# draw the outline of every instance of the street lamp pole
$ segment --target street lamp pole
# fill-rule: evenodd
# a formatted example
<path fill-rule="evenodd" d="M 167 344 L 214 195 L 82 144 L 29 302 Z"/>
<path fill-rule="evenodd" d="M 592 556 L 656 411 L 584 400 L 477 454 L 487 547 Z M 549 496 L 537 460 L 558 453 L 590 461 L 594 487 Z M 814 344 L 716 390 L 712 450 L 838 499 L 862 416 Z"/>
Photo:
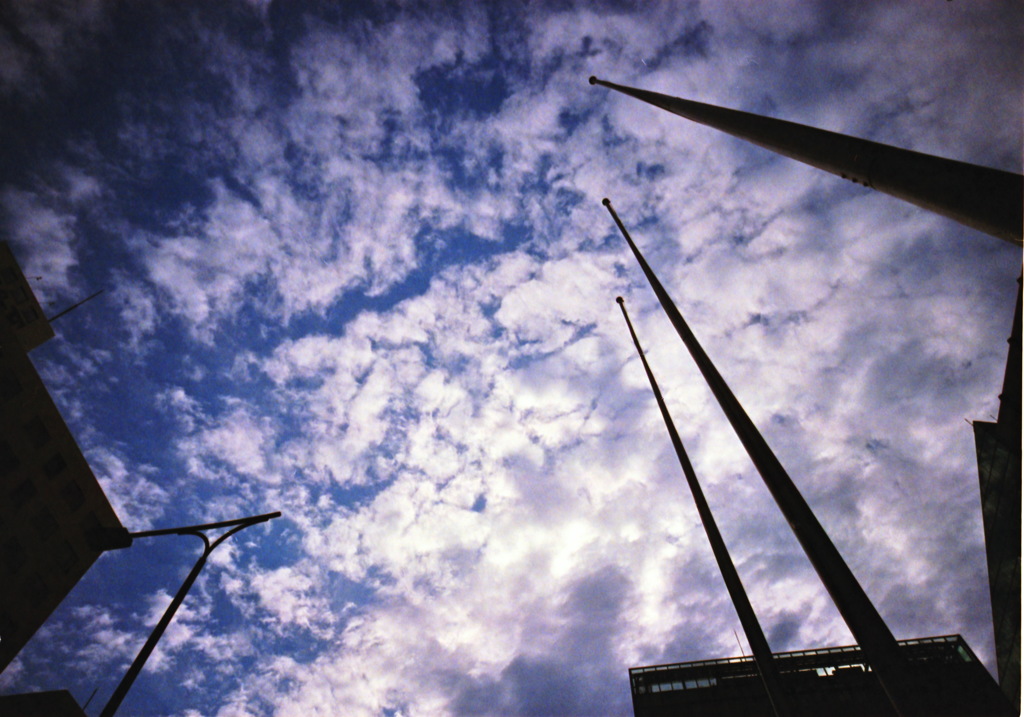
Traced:
<path fill-rule="evenodd" d="M 163 535 L 193 535 L 198 537 L 204 542 L 204 549 L 194 566 L 118 686 L 99 717 L 112 717 L 118 708 L 185 597 L 201 571 L 209 555 L 217 546 L 236 533 L 248 527 L 280 517 L 281 513 L 277 512 L 216 523 L 129 533 L 130 539 Z M 231 528 L 211 542 L 203 531 L 218 528 Z"/>

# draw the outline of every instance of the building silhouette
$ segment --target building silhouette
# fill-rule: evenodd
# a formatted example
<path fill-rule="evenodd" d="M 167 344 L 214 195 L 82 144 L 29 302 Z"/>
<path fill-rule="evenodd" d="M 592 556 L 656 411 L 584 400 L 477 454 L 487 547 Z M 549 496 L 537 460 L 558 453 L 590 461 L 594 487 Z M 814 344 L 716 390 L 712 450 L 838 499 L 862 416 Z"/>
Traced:
<path fill-rule="evenodd" d="M 1020 680 L 1021 596 L 1021 441 L 1022 431 L 1021 408 L 1021 313 L 1022 309 L 1021 280 L 1018 280 L 1018 295 L 1009 342 L 1009 350 L 998 414 L 996 422 L 973 421 L 979 474 L 979 479 L 996 652 L 998 680 L 1006 695 L 1020 708 L 1021 684 Z"/>
<path fill-rule="evenodd" d="M 0 696 L 0 717 L 86 717 L 86 714 L 71 694 L 66 690 L 59 690 L 4 696 Z"/>
<path fill-rule="evenodd" d="M 54 334 L 8 245 L 0 243 L 0 491 L 0 574 L 5 589 L 0 590 L 0 671 L 4 670 L 101 554 L 101 546 L 112 547 L 109 535 L 126 533 L 27 354 Z"/>
<path fill-rule="evenodd" d="M 751 656 L 632 668 L 628 671 L 635 717 L 769 717 L 773 714 Z M 892 714 L 888 699 L 858 646 L 849 646 L 776 653 L 773 657 L 783 685 L 792 699 L 795 717 L 876 717 Z M 922 705 L 925 714 L 935 717 L 1010 715 L 1004 695 L 963 639 L 958 635 L 899 641 L 899 646 L 909 665 L 915 699 Z"/>

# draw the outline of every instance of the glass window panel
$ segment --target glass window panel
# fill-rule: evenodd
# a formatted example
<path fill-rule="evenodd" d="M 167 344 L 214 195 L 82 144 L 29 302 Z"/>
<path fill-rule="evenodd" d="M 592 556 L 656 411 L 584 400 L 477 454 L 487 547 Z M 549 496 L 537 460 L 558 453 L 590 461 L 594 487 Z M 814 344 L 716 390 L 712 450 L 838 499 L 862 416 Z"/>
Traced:
<path fill-rule="evenodd" d="M 22 389 L 22 385 L 15 375 L 9 373 L 0 374 L 0 401 L 7 401 L 21 393 Z"/>
<path fill-rule="evenodd" d="M 44 465 L 44 472 L 48 477 L 52 478 L 62 472 L 67 466 L 66 460 L 64 458 L 60 453 L 55 453 Z"/>
<path fill-rule="evenodd" d="M 0 439 L 0 476 L 4 476 L 9 474 L 21 464 L 13 450 L 11 446 L 7 441 Z"/>
<path fill-rule="evenodd" d="M 17 538 L 12 538 L 5 542 L 3 552 L 5 565 L 10 573 L 17 573 L 26 561 L 26 551 Z"/>
<path fill-rule="evenodd" d="M 34 448 L 41 448 L 50 438 L 50 434 L 48 430 L 40 417 L 37 416 L 23 426 L 25 432 L 31 444 Z"/>
<path fill-rule="evenodd" d="M 15 489 L 11 495 L 11 501 L 14 508 L 19 509 L 25 505 L 36 493 L 36 489 L 33 483 L 30 479 L 24 479 Z"/>
<path fill-rule="evenodd" d="M 44 540 L 50 537 L 57 529 L 57 523 L 48 509 L 44 508 L 33 517 L 33 525 L 37 535 L 40 539 Z"/>
<path fill-rule="evenodd" d="M 61 494 L 63 499 L 66 504 L 73 512 L 82 506 L 85 501 L 85 496 L 82 490 L 74 480 L 70 480 L 61 490 Z"/>
<path fill-rule="evenodd" d="M 65 540 L 58 548 L 56 554 L 56 561 L 61 570 L 66 573 L 77 561 L 77 555 L 70 543 Z"/>
<path fill-rule="evenodd" d="M 48 588 L 46 584 L 38 573 L 33 573 L 26 582 L 26 593 L 29 599 L 34 602 L 41 601 L 48 594 Z"/>

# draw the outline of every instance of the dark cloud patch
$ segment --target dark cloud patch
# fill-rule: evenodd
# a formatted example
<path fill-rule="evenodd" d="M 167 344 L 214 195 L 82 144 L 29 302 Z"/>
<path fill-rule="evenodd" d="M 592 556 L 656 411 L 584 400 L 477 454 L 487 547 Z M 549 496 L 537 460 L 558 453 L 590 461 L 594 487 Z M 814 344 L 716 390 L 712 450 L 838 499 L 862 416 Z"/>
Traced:
<path fill-rule="evenodd" d="M 899 637 L 907 637 L 933 634 L 935 630 L 934 620 L 928 611 L 922 611 L 922 607 L 932 602 L 936 596 L 927 594 L 927 587 L 908 584 L 905 576 L 890 585 L 883 599 L 879 601 L 879 609 L 891 624 L 898 625 L 905 634 Z"/>
<path fill-rule="evenodd" d="M 575 130 L 589 120 L 593 114 L 593 110 L 573 108 L 567 108 L 560 111 L 558 117 L 559 124 L 565 131 L 570 136 Z"/>
<path fill-rule="evenodd" d="M 686 622 L 674 631 L 664 645 L 654 646 L 644 653 L 639 661 L 641 665 L 669 664 L 707 659 L 714 659 L 739 653 L 739 647 L 724 647 L 735 642 L 726 638 L 732 636 L 731 629 L 739 629 L 738 620 L 735 627 L 723 631 L 718 611 L 727 606 L 718 606 L 707 606 L 707 610 L 689 610 Z M 712 645 L 717 645 L 717 649 L 708 649 Z"/>
<path fill-rule="evenodd" d="M 773 652 L 785 651 L 803 648 L 798 639 L 801 626 L 804 620 L 804 616 L 793 612 L 785 612 L 777 618 L 766 638 Z"/>
<path fill-rule="evenodd" d="M 713 33 L 713 28 L 707 21 L 701 20 L 687 27 L 674 39 L 658 49 L 657 53 L 650 59 L 645 58 L 644 64 L 651 69 L 655 69 L 668 59 L 676 60 L 681 57 L 688 58 L 706 58 L 710 50 Z"/>
<path fill-rule="evenodd" d="M 518 657 L 502 672 L 502 680 L 508 682 L 511 701 L 509 714 L 515 714 L 527 717 L 538 717 L 580 714 L 584 695 L 580 693 L 584 684 L 573 674 L 572 668 L 553 660 L 534 660 Z"/>
<path fill-rule="evenodd" d="M 606 566 L 575 582 L 558 614 L 566 626 L 560 630 L 553 648 L 542 655 L 530 655 L 530 645 L 524 645 L 524 651 L 506 666 L 497 680 L 464 681 L 452 705 L 454 713 L 461 715 L 520 715 L 524 717 L 551 717 L 575 715 L 629 715 L 631 708 L 625 669 L 615 661 L 613 647 L 617 632 L 622 629 L 620 614 L 632 589 L 630 579 L 618 568 Z"/>

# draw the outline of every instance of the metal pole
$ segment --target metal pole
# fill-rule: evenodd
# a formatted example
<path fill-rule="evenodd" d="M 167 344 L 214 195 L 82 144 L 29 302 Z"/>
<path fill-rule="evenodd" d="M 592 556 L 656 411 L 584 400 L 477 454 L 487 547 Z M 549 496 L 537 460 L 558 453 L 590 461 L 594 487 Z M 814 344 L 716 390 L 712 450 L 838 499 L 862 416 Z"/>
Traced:
<path fill-rule="evenodd" d="M 246 528 L 281 516 L 280 512 L 211 524 L 131 533 L 132 537 L 148 537 L 171 534 L 184 535 L 195 535 L 204 541 L 204 550 L 151 634 L 102 711 L 99 717 L 113 717 L 118 708 L 187 594 L 200 573 L 210 553 L 219 545 L 232 535 Z M 201 529 L 234 526 L 211 543 Z"/>
<path fill-rule="evenodd" d="M 1019 174 L 920 153 L 800 124 L 706 104 L 612 83 L 592 77 L 589 81 L 633 97 L 692 121 L 712 127 L 775 152 L 914 204 L 1018 246 L 1022 245 L 1022 216 L 1024 212 L 1024 178 Z"/>
<path fill-rule="evenodd" d="M 281 516 L 280 510 L 275 512 L 244 518 L 197 525 L 134 532 L 127 534 L 132 538 L 151 537 L 165 535 L 183 535 L 194 534 L 199 531 L 242 525 L 246 526 L 271 520 Z"/>
<path fill-rule="evenodd" d="M 697 477 L 669 413 L 662 394 L 642 349 L 628 315 L 622 297 L 617 297 L 616 301 L 620 306 L 634 344 L 641 360 L 688 484 L 720 570 L 748 641 L 752 649 L 755 662 L 774 713 L 778 717 L 789 717 L 793 712 L 774 662 L 773 655 L 749 600 L 699 483 Z"/>
<path fill-rule="evenodd" d="M 51 323 L 55 321 L 68 313 L 100 295 L 105 291 L 101 289 L 82 300 L 67 308 L 52 317 L 46 319 Z"/>
<path fill-rule="evenodd" d="M 904 717 L 923 714 L 911 689 L 909 671 L 895 639 L 848 566 L 784 469 L 698 342 L 669 296 L 639 251 L 606 197 L 603 202 L 629 245 L 668 316 L 700 370 L 766 485 L 868 660 L 898 714 Z"/>

